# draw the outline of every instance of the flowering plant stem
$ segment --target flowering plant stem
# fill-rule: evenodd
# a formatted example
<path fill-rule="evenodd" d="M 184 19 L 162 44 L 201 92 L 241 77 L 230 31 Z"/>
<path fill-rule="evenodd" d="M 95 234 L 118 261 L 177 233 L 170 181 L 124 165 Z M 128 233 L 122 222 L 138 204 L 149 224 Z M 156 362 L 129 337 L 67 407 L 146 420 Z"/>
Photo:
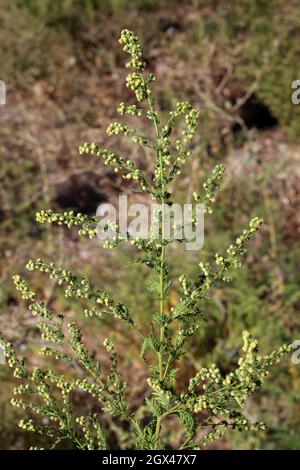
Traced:
<path fill-rule="evenodd" d="M 164 240 L 164 230 L 165 208 L 164 209 L 165 201 L 165 191 L 164 176 L 163 157 L 159 147 L 159 135 L 158 126 L 155 120 L 156 147 L 157 157 L 160 163 L 161 191 L 160 197 L 162 206 L 162 212 L 160 222 L 161 226 L 160 231 L 161 235 L 161 239 Z M 161 253 L 160 266 L 159 280 L 160 284 L 160 314 L 163 315 L 164 313 L 164 304 L 165 300 L 164 287 L 164 278 L 165 252 L 166 250 L 164 245 L 162 245 Z M 165 377 L 164 372 L 164 367 L 163 356 L 161 350 L 158 354 L 159 370 L 159 377 L 161 382 L 163 383 Z M 157 446 L 159 449 L 159 437 L 161 421 L 164 415 L 157 417 L 156 430 L 155 434 Z M 160 326 L 160 343 L 162 344 L 164 341 L 164 326 Z M 148 98 L 148 103 L 150 111 L 153 114 L 154 111 L 151 100 Z"/>
<path fill-rule="evenodd" d="M 86 143 L 79 149 L 82 155 L 92 154 L 102 159 L 106 165 L 113 165 L 116 172 L 122 172 L 125 179 L 132 180 L 140 192 L 149 195 L 159 203 L 159 237 L 150 235 L 147 240 L 129 235 L 122 237 L 115 223 L 116 236 L 103 242 L 106 248 L 113 248 L 128 241 L 143 255 L 137 260 L 151 270 L 153 275 L 148 286 L 159 311 L 153 314 L 146 325 L 141 328 L 127 306 L 114 300 L 110 294 L 93 286 L 87 277 L 80 278 L 70 271 L 38 259 L 27 263 L 27 269 L 47 273 L 65 289 L 65 296 L 85 304 L 84 315 L 97 321 L 110 316 L 141 338 L 141 356 L 148 368 L 148 391 L 139 409 L 132 409 L 127 384 L 122 377 L 114 344 L 107 337 L 103 343 L 111 363 L 109 373 L 103 373 L 101 365 L 86 347 L 81 331 L 74 322 L 66 324 L 64 315 L 56 315 L 31 289 L 25 280 L 18 275 L 14 276 L 15 287 L 29 304 L 29 309 L 38 320 L 37 326 L 44 344 L 39 351 L 41 356 L 75 364 L 80 373 L 75 378 L 37 367 L 30 368 L 25 358 L 19 358 L 12 344 L 0 338 L 5 347 L 5 353 L 15 378 L 20 379 L 22 383 L 14 389 L 15 396 L 26 395 L 22 399 L 12 398 L 12 405 L 34 414 L 36 419 L 20 420 L 19 427 L 52 440 L 51 450 L 67 440 L 80 450 L 108 449 L 110 438 L 118 441 L 120 448 L 151 449 L 177 448 L 184 449 L 201 449 L 223 436 L 227 430 L 247 431 L 264 429 L 264 423 L 249 421 L 242 412 L 246 401 L 262 383 L 273 365 L 292 349 L 290 345 L 285 345 L 267 355 L 259 354 L 257 341 L 246 330 L 243 334 L 243 354 L 238 360 L 236 369 L 224 375 L 216 364 L 201 368 L 190 378 L 186 390 L 177 391 L 183 387 L 176 381 L 178 359 L 186 354 L 189 338 L 196 333 L 205 317 L 203 308 L 211 290 L 216 284 L 229 281 L 231 271 L 240 267 L 247 243 L 253 239 L 263 220 L 254 217 L 236 240 L 227 249 L 224 255 L 217 254 L 208 262 L 200 262 L 196 280 L 190 279 L 184 273 L 178 278 L 176 288 L 181 293 L 177 305 L 167 309 L 167 302 L 172 280 L 169 272 L 167 246 L 180 240 L 166 237 L 165 228 L 166 207 L 173 204 L 167 187 L 181 172 L 183 166 L 191 156 L 189 145 L 196 131 L 199 114 L 188 102 L 178 102 L 166 123 L 162 124 L 152 92 L 151 85 L 155 80 L 154 74 L 144 75 L 145 64 L 138 38 L 131 31 L 123 30 L 119 41 L 130 57 L 127 67 L 135 70 L 126 77 L 126 85 L 134 91 L 138 105 L 121 103 L 118 109 L 120 114 L 146 117 L 154 127 L 155 143 L 136 130 L 118 122 L 111 123 L 107 129 L 108 136 L 121 134 L 154 153 L 154 170 L 152 175 L 145 174 L 133 161 L 101 147 L 96 143 Z M 79 235 L 94 238 L 99 231 L 98 218 L 71 211 L 56 213 L 49 209 L 36 213 L 38 223 L 53 223 L 79 228 Z M 204 184 L 202 193 L 193 193 L 193 209 L 201 202 L 207 215 L 212 213 L 224 171 L 223 165 L 217 165 Z M 78 392 L 89 394 L 97 404 L 97 412 L 79 416 L 71 398 Z M 163 432 L 168 418 L 179 419 L 181 427 L 176 436 Z M 182 117 L 186 123 L 181 133 L 174 127 Z M 107 429 L 106 415 L 111 415 L 111 429 Z M 112 226 L 110 222 L 100 228 L 105 232 Z M 171 138 L 172 132 L 177 134 L 175 142 Z M 147 102 L 147 111 L 142 107 Z"/>

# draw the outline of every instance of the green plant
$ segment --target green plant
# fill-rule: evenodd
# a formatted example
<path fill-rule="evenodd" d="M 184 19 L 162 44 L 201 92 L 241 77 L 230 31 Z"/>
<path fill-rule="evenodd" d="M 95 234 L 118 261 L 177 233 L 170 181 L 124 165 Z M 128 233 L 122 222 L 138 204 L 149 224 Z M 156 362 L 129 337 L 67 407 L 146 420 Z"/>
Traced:
<path fill-rule="evenodd" d="M 172 203 L 172 195 L 169 191 L 169 184 L 180 174 L 182 165 L 191 157 L 189 144 L 195 133 L 199 114 L 188 102 L 178 103 L 165 124 L 161 123 L 151 88 L 156 76 L 146 73 L 138 38 L 127 29 L 121 32 L 120 43 L 131 58 L 126 66 L 135 70 L 126 77 L 127 86 L 134 91 L 139 105 L 122 103 L 118 109 L 121 115 L 142 116 L 149 120 L 154 130 L 153 137 L 143 137 L 138 131 L 118 122 L 111 124 L 107 130 L 108 135 L 122 134 L 155 153 L 155 169 L 152 178 L 145 174 L 131 161 L 100 147 L 97 143 L 85 144 L 80 149 L 81 154 L 94 154 L 124 173 L 124 178 L 134 181 L 138 191 L 148 194 L 160 204 L 159 223 L 159 239 L 150 236 L 148 240 L 122 236 L 118 230 L 115 238 L 106 242 L 107 248 L 113 248 L 123 242 L 129 242 L 142 254 L 138 260 L 153 272 L 148 288 L 159 308 L 153 315 L 150 325 L 138 326 L 136 319 L 125 305 L 117 302 L 107 293 L 93 287 L 87 277 L 80 278 L 70 271 L 40 260 L 28 262 L 27 269 L 45 272 L 60 285 L 65 285 L 65 297 L 81 300 L 86 304 L 85 315 L 100 321 L 106 315 L 111 315 L 122 322 L 141 341 L 141 357 L 148 366 L 149 374 L 148 382 L 149 392 L 137 410 L 129 404 L 127 383 L 122 379 L 115 347 L 109 339 L 105 339 L 103 344 L 110 357 L 110 372 L 106 375 L 103 368 L 85 344 L 82 333 L 74 322 L 67 323 L 63 314 L 56 315 L 37 295 L 20 276 L 14 276 L 15 287 L 29 303 L 29 308 L 38 321 L 36 325 L 45 344 L 40 349 L 41 355 L 52 361 L 65 361 L 73 366 L 74 375 L 59 373 L 37 367 L 31 368 L 26 359 L 19 359 L 12 344 L 4 342 L 6 356 L 16 378 L 22 381 L 15 389 L 12 405 L 29 411 L 30 417 L 19 422 L 20 427 L 51 439 L 51 449 L 61 446 L 64 441 L 78 449 L 108 449 L 110 429 L 106 430 L 107 414 L 115 419 L 113 426 L 119 439 L 118 448 L 156 449 L 169 448 L 171 444 L 165 431 L 170 416 L 177 417 L 182 424 L 175 446 L 181 449 L 200 449 L 219 438 L 229 429 L 244 431 L 263 429 L 264 424 L 250 422 L 241 411 L 246 401 L 269 373 L 269 369 L 292 349 L 287 344 L 265 356 L 259 354 L 257 341 L 247 332 L 243 333 L 243 353 L 236 369 L 223 376 L 215 364 L 201 369 L 189 380 L 186 390 L 178 390 L 176 379 L 189 338 L 195 334 L 205 319 L 204 306 L 214 285 L 230 280 L 230 270 L 240 267 L 246 243 L 251 240 L 262 223 L 256 216 L 223 256 L 216 254 L 212 262 L 200 263 L 197 278 L 193 281 L 183 273 L 178 280 L 181 296 L 177 305 L 167 310 L 166 305 L 172 283 L 168 260 L 168 246 L 178 240 L 166 239 L 164 232 L 165 207 Z M 78 226 L 80 235 L 92 238 L 97 234 L 98 218 L 70 212 L 58 213 L 44 209 L 37 214 L 37 221 L 64 224 L 69 227 Z M 195 204 L 201 202 L 207 214 L 212 212 L 216 192 L 220 186 L 224 167 L 218 164 L 204 186 L 204 194 L 193 193 Z M 76 391 L 86 392 L 97 404 L 96 411 L 78 416 L 73 397 Z M 171 137 L 181 116 L 185 118 L 185 127 L 174 143 Z M 109 223 L 102 228 L 108 231 Z M 17 398 L 24 394 L 26 398 Z"/>

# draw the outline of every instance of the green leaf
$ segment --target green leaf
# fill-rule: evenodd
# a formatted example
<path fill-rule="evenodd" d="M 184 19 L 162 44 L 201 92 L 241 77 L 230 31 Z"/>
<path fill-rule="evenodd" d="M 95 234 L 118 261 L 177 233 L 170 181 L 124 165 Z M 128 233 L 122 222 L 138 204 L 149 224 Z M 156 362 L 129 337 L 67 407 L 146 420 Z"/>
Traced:
<path fill-rule="evenodd" d="M 154 421 L 153 421 L 142 429 L 136 422 L 135 428 L 137 436 L 137 442 L 136 446 L 138 450 L 152 450 L 156 449 L 155 423 Z"/>
<path fill-rule="evenodd" d="M 195 435 L 197 428 L 197 422 L 196 415 L 186 410 L 180 410 L 176 411 L 176 415 L 177 414 L 184 425 L 186 429 L 186 433 L 189 438 L 193 438 Z"/>
<path fill-rule="evenodd" d="M 163 410 L 159 403 L 154 399 L 148 398 L 148 396 L 145 400 L 146 404 L 148 405 L 149 409 L 153 416 L 158 417 L 162 415 L 163 411 Z"/>
<path fill-rule="evenodd" d="M 153 335 L 148 335 L 144 340 L 141 349 L 140 355 L 144 360 L 146 350 L 148 349 L 153 351 L 154 352 L 159 352 L 160 350 L 160 343 L 158 339 L 158 338 Z"/>

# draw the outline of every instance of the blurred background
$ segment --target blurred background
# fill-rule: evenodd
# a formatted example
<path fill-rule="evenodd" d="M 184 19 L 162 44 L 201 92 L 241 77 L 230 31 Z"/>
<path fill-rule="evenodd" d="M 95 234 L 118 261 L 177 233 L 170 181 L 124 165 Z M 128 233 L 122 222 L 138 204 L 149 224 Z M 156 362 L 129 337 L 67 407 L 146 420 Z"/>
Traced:
<path fill-rule="evenodd" d="M 176 250 L 172 254 L 172 267 L 175 274 L 184 272 L 192 277 L 199 261 L 222 252 L 253 216 L 261 216 L 265 221 L 264 227 L 250 247 L 245 266 L 237 272 L 231 284 L 219 287 L 212 292 L 213 301 L 206 308 L 208 319 L 191 343 L 178 380 L 180 390 L 198 367 L 214 362 L 225 372 L 234 367 L 241 347 L 241 333 L 246 328 L 260 340 L 262 351 L 267 353 L 284 342 L 300 339 L 300 251 L 299 246 L 300 224 L 300 105 L 291 104 L 292 82 L 300 78 L 300 9 L 298 0 L 189 0 L 0 0 L 1 79 L 7 86 L 7 104 L 0 107 L 0 222 L 0 329 L 21 351 L 30 355 L 33 365 L 43 362 L 37 357 L 38 335 L 32 317 L 14 290 L 10 276 L 18 273 L 30 278 L 33 287 L 58 312 L 63 312 L 82 326 L 87 342 L 105 366 L 107 360 L 100 346 L 107 333 L 116 341 L 125 377 L 130 378 L 130 399 L 133 405 L 140 403 L 147 391 L 145 366 L 139 356 L 139 342 L 111 320 L 100 325 L 84 319 L 82 305 L 67 302 L 61 291 L 45 277 L 25 273 L 24 266 L 28 259 L 40 257 L 90 277 L 97 285 L 132 307 L 142 329 L 155 309 L 145 285 L 149 272 L 132 263 L 133 249 L 103 250 L 96 241 L 79 240 L 75 232 L 35 224 L 35 212 L 43 208 L 70 209 L 94 215 L 99 202 L 113 202 L 124 189 L 124 181 L 98 160 L 79 157 L 78 146 L 86 141 L 95 141 L 106 147 L 130 153 L 140 166 L 152 172 L 151 156 L 122 142 L 107 141 L 105 129 L 112 120 L 118 119 L 116 109 L 120 101 L 133 100 L 124 84 L 126 59 L 117 41 L 121 28 L 132 29 L 141 39 L 148 68 L 159 76 L 155 88 L 160 110 L 167 115 L 177 100 L 189 100 L 201 113 L 200 127 L 193 148 L 194 157 L 173 189 L 177 199 L 185 201 L 200 188 L 205 177 L 215 164 L 223 162 L 227 169 L 225 181 L 219 193 L 215 213 L 206 219 L 205 245 L 201 253 Z M 247 404 L 246 415 L 266 422 L 268 429 L 264 432 L 243 434 L 231 433 L 211 447 L 219 449 L 300 449 L 300 368 L 288 359 L 273 370 L 272 376 Z M 0 449 L 24 449 L 36 442 L 35 438 L 16 426 L 20 413 L 9 405 L 14 383 L 8 368 L 4 364 L 0 368 Z M 77 396 L 77 404 L 84 412 L 93 405 L 83 396 Z M 176 283 L 167 302 L 171 307 L 178 299 Z M 113 424 L 106 417 L 112 446 L 115 438 Z M 124 192 L 131 192 L 128 183 Z"/>

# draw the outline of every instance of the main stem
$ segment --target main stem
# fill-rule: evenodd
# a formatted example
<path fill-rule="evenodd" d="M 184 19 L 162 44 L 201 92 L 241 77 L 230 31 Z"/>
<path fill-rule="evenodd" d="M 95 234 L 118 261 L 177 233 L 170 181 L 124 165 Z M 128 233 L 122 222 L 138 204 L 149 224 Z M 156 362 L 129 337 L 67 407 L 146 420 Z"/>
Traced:
<path fill-rule="evenodd" d="M 159 275 L 160 295 L 160 314 L 163 315 L 164 313 L 164 284 L 165 278 L 164 274 L 165 254 L 165 247 L 163 244 L 161 248 L 160 269 Z M 161 185 L 161 203 L 162 207 L 161 216 L 161 241 L 165 240 L 164 239 L 164 227 L 165 210 L 164 206 L 165 202 L 164 192 L 165 194 L 163 175 L 163 164 L 161 151 L 158 149 L 160 163 Z M 163 381 L 164 377 L 164 370 L 163 357 L 161 352 L 158 353 L 159 363 L 159 373 L 160 381 Z M 165 327 L 163 325 L 160 329 L 160 344 L 162 344 L 164 340 Z"/>
<path fill-rule="evenodd" d="M 161 214 L 160 225 L 161 241 L 165 240 L 164 239 L 164 233 L 165 203 L 165 188 L 163 168 L 163 156 L 159 144 L 159 134 L 156 122 L 154 123 L 155 127 L 157 146 L 157 158 L 159 159 L 160 169 L 161 191 L 161 196 L 160 200 L 161 204 Z M 163 315 L 164 313 L 164 301 L 165 303 L 164 294 L 164 287 L 165 277 L 164 273 L 165 267 L 165 247 L 162 243 L 161 249 L 160 266 L 159 278 L 160 306 L 160 314 Z M 164 371 L 163 354 L 159 350 L 158 355 L 159 375 L 160 381 L 164 381 Z M 159 437 L 161 425 L 162 416 L 157 418 L 156 427 L 156 447 L 159 448 Z M 162 344 L 164 340 L 165 331 L 165 327 L 163 325 L 160 329 L 160 344 Z M 151 100 L 148 100 L 149 106 L 151 111 L 153 111 L 153 108 Z"/>
<path fill-rule="evenodd" d="M 164 312 L 164 273 L 165 251 L 165 246 L 162 246 L 161 250 L 160 269 L 159 278 L 160 276 L 160 314 L 162 315 Z M 159 368 L 159 376 L 161 382 L 164 378 L 164 371 L 163 356 L 160 350 L 158 354 Z M 156 447 L 159 448 L 159 437 L 161 425 L 162 416 L 157 418 L 156 427 Z M 162 221 L 161 228 L 162 240 L 164 235 L 163 233 L 164 219 L 164 198 L 162 198 Z M 162 344 L 164 340 L 165 328 L 163 325 L 160 329 L 160 344 Z"/>
<path fill-rule="evenodd" d="M 164 167 L 163 166 L 163 156 L 160 148 L 159 139 L 159 132 L 156 120 L 154 120 L 154 124 L 156 140 L 156 156 L 159 161 L 160 169 L 160 177 L 161 187 L 160 196 L 161 194 L 160 200 L 162 208 L 161 215 L 160 225 L 161 241 L 165 240 L 164 239 L 165 197 Z M 165 259 L 166 255 L 165 251 L 165 247 L 162 243 L 160 260 L 159 283 L 160 307 L 160 314 L 163 315 L 164 313 L 164 304 L 165 302 L 164 295 L 165 287 L 164 289 L 165 277 L 164 273 L 165 267 Z M 163 355 L 161 351 L 158 352 L 158 357 L 159 375 L 160 381 L 164 381 L 165 375 L 164 370 Z M 157 417 L 155 434 L 156 440 L 156 448 L 159 448 L 159 438 L 161 426 L 161 421 L 163 416 Z M 165 328 L 166 327 L 162 326 L 159 333 L 160 337 L 160 344 L 162 344 L 164 340 L 165 332 Z M 153 103 L 150 97 L 148 95 L 147 100 L 150 112 L 154 113 Z M 141 74 L 141 79 L 145 85 L 143 74 Z"/>

